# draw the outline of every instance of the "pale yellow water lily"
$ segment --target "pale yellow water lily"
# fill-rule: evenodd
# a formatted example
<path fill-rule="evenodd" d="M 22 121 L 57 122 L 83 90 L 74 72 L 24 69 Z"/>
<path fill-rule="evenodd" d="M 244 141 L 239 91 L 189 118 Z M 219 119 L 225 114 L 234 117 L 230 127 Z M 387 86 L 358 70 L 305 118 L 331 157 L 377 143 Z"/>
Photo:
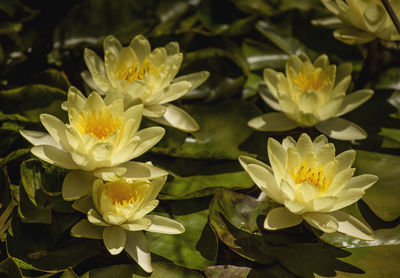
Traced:
<path fill-rule="evenodd" d="M 126 165 L 124 163 L 141 155 L 161 140 L 166 130 L 160 127 L 151 127 L 138 131 L 142 116 L 143 104 L 135 105 L 125 111 L 122 99 L 116 100 L 106 106 L 102 98 L 98 93 L 94 92 L 86 99 L 78 89 L 71 87 L 68 93 L 68 111 L 69 123 L 65 123 L 50 114 L 40 114 L 40 120 L 49 133 L 27 130 L 20 131 L 21 135 L 33 144 L 32 153 L 39 158 L 62 168 L 74 170 L 66 176 L 63 186 L 63 196 L 67 199 L 74 199 L 79 198 L 81 193 L 91 191 L 85 184 L 94 179 L 93 172 L 100 176 L 122 174 L 132 167 L 142 169 L 146 169 L 149 176 L 145 178 L 151 178 L 152 173 L 156 172 L 153 165 L 135 163 Z M 112 172 L 104 168 L 120 166 Z M 163 175 L 167 175 L 164 170 Z"/>
<path fill-rule="evenodd" d="M 157 215 L 147 215 L 158 205 L 159 201 L 155 199 L 165 182 L 167 177 L 158 178 L 152 181 L 132 181 L 124 177 L 105 182 L 99 179 L 95 180 L 92 187 L 92 196 L 88 196 L 79 200 L 74 202 L 73 207 L 78 210 L 87 214 L 87 218 L 80 221 L 72 227 L 71 234 L 76 237 L 80 237 L 96 239 L 102 239 L 108 251 L 113 255 L 119 254 L 124 250 L 147 272 L 152 272 L 151 259 L 148 242 L 143 231 L 170 234 L 179 234 L 185 231 L 184 227 L 175 220 Z"/>
<path fill-rule="evenodd" d="M 273 230 L 291 227 L 299 224 L 304 220 L 312 226 L 326 233 L 340 232 L 350 236 L 365 240 L 374 240 L 373 232 L 363 223 L 351 215 L 339 210 L 356 202 L 364 195 L 365 191 L 377 181 L 378 177 L 369 173 L 353 177 L 355 169 L 351 167 L 357 153 L 353 150 L 348 150 L 336 156 L 334 145 L 329 143 L 324 135 L 318 136 L 313 142 L 307 134 L 302 134 L 297 142 L 291 137 L 287 137 L 281 144 L 272 138 L 268 139 L 268 154 L 271 167 L 253 158 L 244 156 L 239 158 L 240 163 L 263 193 L 273 200 L 283 205 L 269 211 L 264 222 L 264 227 L 269 230 Z"/>
<path fill-rule="evenodd" d="M 350 63 L 343 64 L 337 67 L 329 62 L 327 55 L 321 55 L 312 63 L 307 55 L 303 54 L 298 56 L 291 55 L 286 65 L 286 74 L 268 68 L 264 70 L 264 80 L 268 89 L 260 89 L 260 95 L 265 102 L 274 109 L 280 111 L 264 114 L 248 121 L 249 126 L 260 131 L 285 131 L 300 127 L 310 127 L 314 126 L 321 132 L 333 138 L 341 140 L 352 140 L 365 139 L 367 135 L 363 129 L 355 124 L 339 117 L 353 110 L 365 102 L 373 95 L 373 91 L 368 89 L 359 90 L 347 95 L 345 95 L 350 83 L 352 67 Z"/>
<path fill-rule="evenodd" d="M 197 131 L 199 127 L 195 120 L 183 110 L 169 103 L 180 98 L 203 83 L 209 76 L 207 70 L 186 75 L 175 78 L 181 65 L 183 57 L 177 42 L 171 42 L 164 46 L 151 50 L 149 41 L 141 34 L 133 38 L 129 46 L 125 47 L 113 36 L 106 37 L 104 41 L 104 61 L 90 49 L 85 49 L 84 58 L 89 71 L 83 72 L 82 76 L 88 85 L 94 89 L 106 95 L 106 102 L 123 97 L 126 107 L 142 102 L 144 106 L 143 115 L 154 121 L 186 131 L 191 132 Z"/>
<path fill-rule="evenodd" d="M 320 19 L 311 21 L 315 25 L 336 29 L 333 34 L 336 39 L 348 44 L 363 44 L 378 38 L 384 40 L 391 41 L 400 40 L 400 35 L 396 29 L 394 24 L 380 0 L 322 0 L 322 2 L 329 11 L 336 16 L 332 18 Z M 400 0 L 391 0 L 390 3 L 397 16 L 400 17 Z"/>

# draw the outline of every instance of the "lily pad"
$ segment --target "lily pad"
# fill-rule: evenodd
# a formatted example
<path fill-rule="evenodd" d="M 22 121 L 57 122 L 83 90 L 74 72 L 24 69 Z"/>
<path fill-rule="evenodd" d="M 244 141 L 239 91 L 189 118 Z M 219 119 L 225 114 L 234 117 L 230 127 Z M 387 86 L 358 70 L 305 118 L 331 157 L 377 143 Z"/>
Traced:
<path fill-rule="evenodd" d="M 242 266 L 228 265 L 219 265 L 215 266 L 208 267 L 205 271 L 206 278 L 223 278 L 227 277 L 232 278 L 266 278 L 264 277 L 273 278 L 284 277 L 289 278 L 293 278 L 295 277 L 281 266 L 280 265 L 276 265 L 266 268 L 254 268 Z"/>
<path fill-rule="evenodd" d="M 287 230 L 278 232 L 272 231 L 264 231 L 262 227 L 266 215 L 268 210 L 276 206 L 276 204 L 268 202 L 267 200 L 259 201 L 257 199 L 245 194 L 228 191 L 218 191 L 214 196 L 210 204 L 210 224 L 220 240 L 235 252 L 247 259 L 265 264 L 270 264 L 274 262 L 276 257 L 275 250 L 277 245 L 284 245 L 304 241 L 306 238 L 303 233 L 295 232 Z"/>
<path fill-rule="evenodd" d="M 204 277 L 199 273 L 192 270 L 186 269 L 170 263 L 160 262 L 152 262 L 153 271 L 154 272 L 150 274 L 145 272 L 137 265 L 132 265 L 128 264 L 122 265 L 115 265 L 94 269 L 88 272 L 81 276 L 81 278 L 107 278 L 111 277 L 128 278 L 138 278 L 142 277 L 161 278 L 199 278 Z"/>
<path fill-rule="evenodd" d="M 81 262 L 91 257 L 102 254 L 103 249 L 100 241 L 96 240 L 74 239 L 68 238 L 70 228 L 80 217 L 76 214 L 56 214 L 52 219 L 51 225 L 41 224 L 33 224 L 23 223 L 18 219 L 14 218 L 12 222 L 12 235 L 7 236 L 7 248 L 8 254 L 12 257 L 16 257 L 27 264 L 44 271 L 56 271 L 66 270 L 70 267 L 74 267 Z M 31 233 L 34 227 L 35 233 Z"/>
<path fill-rule="evenodd" d="M 0 263 L 0 277 L 15 278 L 21 278 L 23 277 L 21 271 L 12 259 L 13 258 L 8 258 L 6 259 Z"/>
<path fill-rule="evenodd" d="M 150 244 L 150 251 L 155 254 L 165 258 L 177 265 L 193 269 L 203 270 L 209 266 L 215 264 L 217 251 L 217 240 L 208 224 L 208 199 L 195 199 L 197 200 L 179 201 L 175 201 L 171 207 L 172 214 L 174 219 L 182 224 L 185 228 L 185 233 L 176 235 L 168 235 L 148 232 L 146 235 Z"/>
<path fill-rule="evenodd" d="M 66 92 L 58 88 L 38 84 L 36 85 L 29 85 L 13 89 L 0 91 L 0 110 L 5 113 L 16 113 L 16 112 L 34 122 L 39 122 L 39 115 L 42 113 L 48 113 L 63 119 L 67 118 L 65 112 L 61 110 L 61 105 L 66 99 Z"/>
<path fill-rule="evenodd" d="M 385 221 L 390 221 L 395 219 L 400 216 L 400 190 L 399 181 L 398 177 L 400 176 L 400 169 L 398 166 L 400 163 L 400 156 L 363 151 L 358 150 L 354 166 L 356 169 L 356 174 L 372 174 L 376 175 L 380 178 L 377 183 L 366 191 L 363 199 L 374 212 L 377 215 Z"/>
<path fill-rule="evenodd" d="M 248 120 L 257 115 L 260 111 L 253 105 L 239 100 L 231 99 L 219 103 L 193 106 L 187 106 L 186 109 L 200 125 L 200 130 L 190 136 L 177 130 L 168 129 L 166 136 L 163 139 L 156 147 L 152 148 L 153 152 L 181 157 L 196 158 L 219 159 L 235 159 L 241 155 L 250 155 L 239 149 L 239 145 L 247 139 L 253 131 L 247 125 Z"/>
<path fill-rule="evenodd" d="M 190 199 L 212 195 L 216 191 L 224 188 L 233 190 L 248 189 L 254 186 L 254 182 L 249 177 L 245 171 L 239 171 L 237 172 L 225 173 L 213 175 L 201 175 L 185 177 L 181 177 L 177 175 L 171 174 L 170 177 L 172 176 L 172 181 L 168 181 L 166 185 L 163 188 L 162 193 L 166 195 L 159 196 L 163 199 Z"/>
<path fill-rule="evenodd" d="M 362 247 L 346 249 L 344 250 L 351 252 L 351 256 L 339 259 L 342 261 L 352 265 L 360 270 L 357 272 L 347 272 L 337 271 L 335 277 L 346 278 L 389 277 L 395 277 L 400 271 L 400 267 L 398 263 L 398 259 L 400 256 L 400 245 L 394 246 L 386 246 Z M 316 276 L 319 277 L 332 277 L 330 276 Z"/>

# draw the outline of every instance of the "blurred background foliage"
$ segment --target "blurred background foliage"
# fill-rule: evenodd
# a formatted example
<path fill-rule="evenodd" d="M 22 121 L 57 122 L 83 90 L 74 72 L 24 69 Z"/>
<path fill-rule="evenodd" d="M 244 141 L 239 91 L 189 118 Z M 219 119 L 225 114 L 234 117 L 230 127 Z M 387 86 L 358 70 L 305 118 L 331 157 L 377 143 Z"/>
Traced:
<path fill-rule="evenodd" d="M 57 1 L 0 0 L 0 250 L 0 277 L 29 277 L 96 278 L 116 276 L 121 277 L 205 277 L 210 278 L 235 277 L 393 277 L 399 273 L 400 243 L 400 128 L 400 45 L 375 41 L 366 46 L 349 46 L 336 41 L 329 30 L 312 26 L 311 20 L 329 15 L 319 0 L 147 0 L 79 0 Z M 207 82 L 178 101 L 200 124 L 201 130 L 192 135 L 170 128 L 161 142 L 138 160 L 152 162 L 170 172 L 168 181 L 160 195 L 161 202 L 155 213 L 166 214 L 182 223 L 187 231 L 179 236 L 148 234 L 151 246 L 154 274 L 145 274 L 125 253 L 112 257 L 103 246 L 101 241 L 72 238 L 69 234 L 70 227 L 85 216 L 71 209 L 71 203 L 63 200 L 60 193 L 62 181 L 67 171 L 38 160 L 30 154 L 30 145 L 18 134 L 20 129 L 44 130 L 39 121 L 40 113 L 49 113 L 65 120 L 66 114 L 60 107 L 71 84 L 89 93 L 80 75 L 85 68 L 83 53 L 85 46 L 93 49 L 102 57 L 102 41 L 110 33 L 126 45 L 136 34 L 144 34 L 155 48 L 171 41 L 178 41 L 185 58 L 179 75 L 207 69 L 211 75 Z M 352 89 L 371 88 L 376 92 L 371 100 L 347 116 L 368 131 L 368 139 L 357 142 L 334 141 L 338 153 L 350 148 L 356 149 L 358 153 L 355 165 L 358 174 L 371 173 L 380 177 L 379 182 L 368 191 L 362 201 L 345 209 L 375 230 L 378 239 L 371 242 L 356 240 L 341 234 L 322 234 L 306 224 L 276 232 L 265 231 L 262 227 L 265 213 L 277 204 L 257 201 L 259 191 L 237 161 L 239 155 L 249 155 L 267 162 L 266 143 L 269 136 L 281 140 L 288 135 L 296 137 L 306 131 L 313 137 L 319 134 L 314 130 L 297 129 L 286 133 L 256 132 L 247 127 L 247 120 L 271 109 L 257 96 L 259 86 L 263 86 L 262 70 L 267 67 L 282 71 L 289 55 L 305 52 L 313 59 L 323 53 L 327 53 L 333 63 L 351 62 L 354 68 Z M 144 120 L 143 126 L 155 125 Z"/>

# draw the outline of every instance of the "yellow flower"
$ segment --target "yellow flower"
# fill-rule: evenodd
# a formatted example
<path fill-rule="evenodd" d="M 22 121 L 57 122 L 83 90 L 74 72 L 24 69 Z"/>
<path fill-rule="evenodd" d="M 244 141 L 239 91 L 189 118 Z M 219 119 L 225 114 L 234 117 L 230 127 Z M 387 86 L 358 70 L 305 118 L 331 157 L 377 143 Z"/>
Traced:
<path fill-rule="evenodd" d="M 209 73 L 205 71 L 189 74 L 175 78 L 182 62 L 183 56 L 179 49 L 179 45 L 175 42 L 170 42 L 166 46 L 157 48 L 152 51 L 148 41 L 142 34 L 133 38 L 129 46 L 123 47 L 115 37 L 111 36 L 106 37 L 104 41 L 104 63 L 91 49 L 85 49 L 84 58 L 89 71 L 82 72 L 82 77 L 91 88 L 106 95 L 105 101 L 108 102 L 115 99 L 123 98 L 126 108 L 138 103 L 143 103 L 144 107 L 143 114 L 151 120 L 189 132 L 197 131 L 200 127 L 185 111 L 168 103 L 179 98 L 200 85 L 208 78 Z"/>
<path fill-rule="evenodd" d="M 385 8 L 379 0 L 322 0 L 322 2 L 329 11 L 335 15 L 335 18 L 330 18 L 315 20 L 311 21 L 314 25 L 336 29 L 333 34 L 336 39 L 348 44 L 361 44 L 366 43 L 376 38 L 378 38 L 389 41 L 400 40 L 400 35 L 396 29 L 395 26 Z M 397 16 L 399 16 L 400 6 L 400 0 L 392 0 L 390 3 L 394 11 L 397 12 Z"/>
<path fill-rule="evenodd" d="M 155 199 L 165 182 L 167 177 L 156 179 L 151 182 L 145 180 L 141 181 L 131 181 L 123 177 L 105 183 L 99 179 L 94 181 L 93 186 L 92 195 L 74 202 L 73 207 L 78 210 L 87 214 L 87 219 L 83 219 L 72 227 L 71 232 L 72 236 L 98 239 L 102 239 L 108 251 L 113 255 L 119 254 L 124 249 L 146 272 L 152 272 L 151 259 L 148 242 L 142 231 L 153 232 L 168 234 L 179 234 L 185 231 L 184 227 L 179 223 L 171 219 L 156 215 L 147 215 L 158 205 L 159 201 Z"/>
<path fill-rule="evenodd" d="M 365 89 L 346 95 L 351 79 L 352 66 L 348 63 L 338 66 L 329 64 L 329 58 L 325 55 L 321 55 L 312 63 L 306 55 L 302 54 L 298 56 L 291 55 L 286 65 L 286 74 L 279 73 L 271 69 L 264 69 L 264 80 L 268 88 L 259 90 L 263 100 L 274 109 L 280 111 L 264 114 L 250 120 L 248 124 L 252 128 L 263 131 L 285 131 L 299 127 L 309 127 L 314 126 L 321 132 L 333 138 L 341 140 L 366 139 L 366 132 L 361 128 L 353 123 L 338 117 L 351 111 L 367 101 L 373 94 L 372 90 Z"/>
<path fill-rule="evenodd" d="M 240 163 L 264 194 L 284 206 L 272 209 L 267 215 L 264 224 L 265 229 L 273 230 L 295 226 L 304 220 L 312 226 L 327 233 L 339 232 L 365 240 L 373 240 L 373 232 L 364 224 L 352 216 L 338 210 L 356 202 L 364 195 L 365 191 L 377 181 L 378 177 L 368 174 L 353 177 L 355 169 L 350 167 L 354 161 L 356 153 L 354 150 L 349 150 L 335 156 L 335 148 L 333 144 L 329 144 L 326 137 L 320 134 L 313 142 L 307 134 L 302 134 L 297 142 L 291 137 L 287 137 L 281 144 L 272 138 L 268 139 L 268 154 L 271 167 L 253 158 L 243 156 L 239 158 Z"/>
<path fill-rule="evenodd" d="M 26 130 L 20 131 L 21 135 L 33 144 L 32 153 L 44 161 L 66 169 L 74 170 L 66 176 L 63 186 L 63 196 L 67 199 L 77 199 L 83 191 L 90 192 L 90 187 L 86 186 L 87 182 L 94 178 L 92 171 L 101 176 L 105 174 L 100 170 L 109 167 L 120 166 L 114 173 L 104 170 L 110 175 L 118 175 L 127 171 L 123 163 L 141 155 L 157 143 L 163 137 L 165 130 L 160 127 L 152 127 L 138 131 L 142 116 L 143 104 L 135 105 L 125 111 L 122 99 L 106 105 L 100 95 L 94 92 L 86 99 L 78 89 L 71 87 L 68 93 L 68 113 L 69 123 L 65 123 L 50 114 L 41 114 L 40 119 L 48 133 Z M 128 167 L 145 167 L 150 168 L 155 166 L 142 166 L 142 164 L 136 164 Z"/>

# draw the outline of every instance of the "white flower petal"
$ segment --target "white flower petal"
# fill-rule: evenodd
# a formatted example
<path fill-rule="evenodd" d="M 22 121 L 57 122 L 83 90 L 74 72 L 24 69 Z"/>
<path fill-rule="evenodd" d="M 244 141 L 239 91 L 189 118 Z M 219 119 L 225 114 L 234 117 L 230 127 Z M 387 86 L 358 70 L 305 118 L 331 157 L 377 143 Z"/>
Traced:
<path fill-rule="evenodd" d="M 362 198 L 365 193 L 364 189 L 358 188 L 350 188 L 352 189 L 345 190 L 341 192 L 341 193 L 337 195 L 337 199 L 334 204 L 330 211 L 335 211 L 347 206 L 348 206 L 356 202 L 360 199 Z"/>
<path fill-rule="evenodd" d="M 279 207 L 271 210 L 267 215 L 264 222 L 264 228 L 270 230 L 274 230 L 287 228 L 295 226 L 299 224 L 303 221 L 303 218 L 300 216 L 292 213 L 284 207 Z"/>
<path fill-rule="evenodd" d="M 165 104 L 165 113 L 160 117 L 149 117 L 150 120 L 169 126 L 179 129 L 186 132 L 196 132 L 200 128 L 198 124 L 188 113 L 174 105 L 170 104 Z"/>
<path fill-rule="evenodd" d="M 121 253 L 124 248 L 126 240 L 126 235 L 125 231 L 121 228 L 117 226 L 109 226 L 104 228 L 103 233 L 103 237 L 104 243 L 107 249 L 112 255 L 116 255 L 120 253 Z"/>
<path fill-rule="evenodd" d="M 271 112 L 254 118 L 249 121 L 248 125 L 253 128 L 260 131 L 285 131 L 293 129 L 297 127 L 297 123 L 287 117 L 284 113 L 278 112 Z"/>
<path fill-rule="evenodd" d="M 38 131 L 30 130 L 21 130 L 19 131 L 21 135 L 22 136 L 33 145 L 35 146 L 44 145 L 49 145 L 57 148 L 61 150 L 63 150 L 62 146 L 54 140 L 54 139 L 50 134 Z"/>
<path fill-rule="evenodd" d="M 147 151 L 161 140 L 165 133 L 165 129 L 161 127 L 149 127 L 151 128 L 147 128 L 143 129 L 136 133 L 136 137 L 137 135 L 140 139 L 140 143 L 139 144 L 133 153 L 131 157 L 131 159 L 132 159 L 139 156 Z"/>
<path fill-rule="evenodd" d="M 162 169 L 147 163 L 142 163 L 138 162 L 128 161 L 128 162 L 121 164 L 120 167 L 122 167 L 126 168 L 126 172 L 124 174 L 124 178 L 129 182 L 137 181 L 142 180 L 151 180 L 166 176 L 170 173 Z"/>
<path fill-rule="evenodd" d="M 328 233 L 332 233 L 337 231 L 339 226 L 338 222 L 335 217 L 332 216 L 328 214 L 322 213 L 312 212 L 310 213 L 306 213 L 302 215 L 303 219 L 312 226 L 324 232 Z"/>
<path fill-rule="evenodd" d="M 209 76 L 210 75 L 208 71 L 201 71 L 199 72 L 193 73 L 181 76 L 178 77 L 173 80 L 174 84 L 175 82 L 186 81 L 191 83 L 190 91 L 196 88 L 206 81 Z"/>
<path fill-rule="evenodd" d="M 360 30 L 355 28 L 341 28 L 336 30 L 335 30 L 333 34 L 335 38 L 347 44 L 363 44 L 373 40 L 375 37 L 374 35 Z"/>
<path fill-rule="evenodd" d="M 346 189 L 355 188 L 359 188 L 365 191 L 377 182 L 378 178 L 377 176 L 369 174 L 364 174 L 354 177 L 352 177 L 346 186 Z"/>
<path fill-rule="evenodd" d="M 272 174 L 272 168 L 268 165 L 254 158 L 246 156 L 240 156 L 239 159 L 239 161 L 242 167 L 246 170 L 248 165 L 253 164 L 259 165 L 267 170 Z"/>
<path fill-rule="evenodd" d="M 339 162 L 337 171 L 339 172 L 345 169 L 350 168 L 353 164 L 355 159 L 356 153 L 356 151 L 352 150 L 347 150 L 336 156 L 336 160 Z"/>
<path fill-rule="evenodd" d="M 347 113 L 355 109 L 364 103 L 372 97 L 373 93 L 373 91 L 368 89 L 363 89 L 365 90 L 359 90 L 348 95 L 346 95 L 341 106 L 340 107 L 337 112 L 336 115 L 338 117 Z"/>
<path fill-rule="evenodd" d="M 337 231 L 343 233 L 352 237 L 358 238 L 362 240 L 374 240 L 373 231 L 372 231 L 364 224 L 360 221 L 354 217 L 344 212 L 340 211 L 339 211 L 328 213 L 336 219 L 338 223 L 338 227 Z"/>
<path fill-rule="evenodd" d="M 250 164 L 249 166 L 248 164 L 246 171 L 258 187 L 263 191 L 271 198 L 280 203 L 281 203 L 281 195 L 277 185 L 274 177 L 268 170 L 257 164 Z"/>
<path fill-rule="evenodd" d="M 78 169 L 79 167 L 72 159 L 71 155 L 68 153 L 60 149 L 50 145 L 37 145 L 39 146 L 34 146 L 31 150 L 32 153 L 39 158 L 49 163 L 65 169 Z"/>
<path fill-rule="evenodd" d="M 148 57 L 151 51 L 150 43 L 148 41 L 143 35 L 137 35 L 131 41 L 129 46 L 134 50 L 139 62 L 141 62 L 147 57 Z"/>
<path fill-rule="evenodd" d="M 141 231 L 146 229 L 151 225 L 151 221 L 149 219 L 143 218 L 142 219 L 138 219 L 134 221 L 130 222 L 125 222 L 125 223 L 120 225 L 119 227 L 129 231 Z"/>
<path fill-rule="evenodd" d="M 96 239 L 103 239 L 103 231 L 104 227 L 98 226 L 91 223 L 86 219 L 82 219 L 71 228 L 71 235 L 75 237 L 83 238 Z"/>
<path fill-rule="evenodd" d="M 147 215 L 146 218 L 150 220 L 151 220 L 151 224 L 146 230 L 146 231 L 166 234 L 180 234 L 186 231 L 183 225 L 176 221 L 168 218 L 156 215 Z"/>
<path fill-rule="evenodd" d="M 134 232 L 127 232 L 126 234 L 125 251 L 138 263 L 141 268 L 147 272 L 152 272 L 153 270 L 151 264 L 151 257 L 148 243 L 147 239 L 141 231 Z"/>
<path fill-rule="evenodd" d="M 305 213 L 307 210 L 308 209 L 307 206 L 301 203 L 295 201 L 289 200 L 284 200 L 283 204 L 289 211 L 295 214 L 299 214 L 298 215 Z"/>
<path fill-rule="evenodd" d="M 59 145 L 61 145 L 65 150 L 69 150 L 69 146 L 67 142 L 65 131 L 65 124 L 60 120 L 52 115 L 48 114 L 41 114 L 40 116 L 40 120 L 43 125 L 49 133 Z"/>
<path fill-rule="evenodd" d="M 153 104 L 155 105 L 150 105 L 146 106 L 144 110 L 143 111 L 143 115 L 146 117 L 162 117 L 164 114 L 166 110 L 166 108 L 164 105 L 158 104 Z"/>
<path fill-rule="evenodd" d="M 105 226 L 109 226 L 109 224 L 104 222 L 100 214 L 94 209 L 90 209 L 88 212 L 87 217 L 89 222 L 95 225 L 107 227 Z"/>
<path fill-rule="evenodd" d="M 95 178 L 91 172 L 76 170 L 68 173 L 64 179 L 62 186 L 62 195 L 65 200 L 75 200 L 80 198 L 90 193 L 92 189 L 92 185 L 95 179 Z"/>
<path fill-rule="evenodd" d="M 92 208 L 94 208 L 94 204 L 91 195 L 87 195 L 73 202 L 72 206 L 74 209 L 79 211 L 85 214 Z"/>
<path fill-rule="evenodd" d="M 276 97 L 264 86 L 260 86 L 258 91 L 260 96 L 264 101 L 266 103 L 272 108 L 277 111 L 282 111 L 282 110 L 278 101 Z"/>
<path fill-rule="evenodd" d="M 86 48 L 84 51 L 84 59 L 87 66 L 91 74 L 92 78 L 95 83 L 103 92 L 108 90 L 110 86 L 110 84 L 107 78 L 107 75 L 105 67 L 103 60 L 101 60 L 95 52 L 91 50 Z"/>
<path fill-rule="evenodd" d="M 339 118 L 332 118 L 325 121 L 321 122 L 316 125 L 316 128 L 321 132 L 332 138 L 340 140 L 359 140 L 367 138 L 367 133 L 363 129 L 357 125 L 349 121 Z"/>
<path fill-rule="evenodd" d="M 117 180 L 121 178 L 127 170 L 126 168 L 121 166 L 122 167 L 113 167 L 101 168 L 94 171 L 93 170 L 93 175 L 103 180 L 110 181 Z"/>
<path fill-rule="evenodd" d="M 278 81 L 277 77 L 278 73 L 272 69 L 266 68 L 265 70 L 264 68 L 263 77 L 265 82 L 268 88 L 272 95 L 276 98 L 278 97 L 278 90 L 277 85 Z"/>
<path fill-rule="evenodd" d="M 296 148 L 299 153 L 304 160 L 309 153 L 313 153 L 314 147 L 310 137 L 307 134 L 303 133 L 299 138 L 296 145 Z"/>

